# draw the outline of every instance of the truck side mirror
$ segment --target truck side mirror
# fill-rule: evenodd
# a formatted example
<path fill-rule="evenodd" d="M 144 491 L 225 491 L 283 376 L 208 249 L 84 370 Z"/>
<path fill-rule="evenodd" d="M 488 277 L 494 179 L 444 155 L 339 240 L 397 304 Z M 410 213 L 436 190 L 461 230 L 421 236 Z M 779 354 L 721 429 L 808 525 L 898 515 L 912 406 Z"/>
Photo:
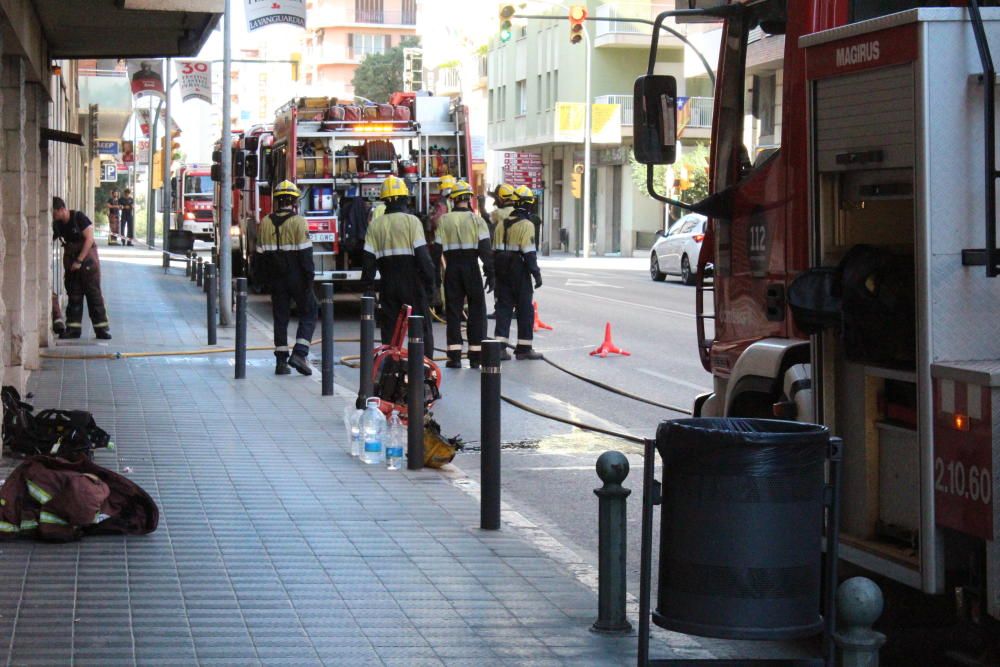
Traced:
<path fill-rule="evenodd" d="M 636 160 L 641 164 L 650 165 L 673 164 L 676 159 L 677 119 L 677 86 L 675 77 L 664 75 L 646 75 L 636 79 L 634 86 L 634 127 L 635 131 L 634 146 Z"/>
<path fill-rule="evenodd" d="M 251 153 L 247 155 L 245 165 L 245 172 L 248 177 L 257 178 L 259 174 L 259 160 L 256 154 Z"/>

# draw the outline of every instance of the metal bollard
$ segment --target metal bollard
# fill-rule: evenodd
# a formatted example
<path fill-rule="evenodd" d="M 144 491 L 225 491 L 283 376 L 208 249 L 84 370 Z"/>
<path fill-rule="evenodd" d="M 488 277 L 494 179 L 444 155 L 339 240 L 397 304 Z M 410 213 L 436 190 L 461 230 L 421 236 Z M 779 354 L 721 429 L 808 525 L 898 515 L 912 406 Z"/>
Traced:
<path fill-rule="evenodd" d="M 191 274 L 192 251 L 187 251 L 185 254 L 185 276 L 190 278 Z"/>
<path fill-rule="evenodd" d="M 204 262 L 203 258 L 199 256 L 197 259 L 196 268 L 196 284 L 199 288 L 203 286 L 203 282 Z"/>
<path fill-rule="evenodd" d="M 883 613 L 884 601 L 880 588 L 872 581 L 864 577 L 853 577 L 840 584 L 836 594 L 836 601 L 841 628 L 833 634 L 834 642 L 840 652 L 840 659 L 838 664 L 842 667 L 879 667 L 879 650 L 886 640 L 886 636 L 871 627 Z"/>
<path fill-rule="evenodd" d="M 366 400 L 374 393 L 372 372 L 374 343 L 374 325 L 375 301 L 374 297 L 362 297 L 362 311 L 360 323 L 360 337 L 359 360 L 360 366 L 359 391 L 356 403 L 357 409 L 364 409 Z"/>
<path fill-rule="evenodd" d="M 424 429 L 424 375 L 424 316 L 409 316 L 408 321 L 408 386 L 408 411 L 407 466 L 410 471 L 423 469 L 424 461 L 423 433 Z"/>
<path fill-rule="evenodd" d="M 162 252 L 162 267 L 166 275 L 170 267 L 170 253 L 166 250 Z"/>
<path fill-rule="evenodd" d="M 208 293 L 209 288 L 209 284 L 208 267 L 217 267 L 217 265 L 211 262 L 205 262 L 205 265 L 203 273 L 203 285 L 202 283 L 203 292 Z"/>
<path fill-rule="evenodd" d="M 596 461 L 596 471 L 603 484 L 602 488 L 593 490 L 599 499 L 599 581 L 598 618 L 591 628 L 592 631 L 604 634 L 625 634 L 631 632 L 632 627 L 626 617 L 626 581 L 627 525 L 626 500 L 632 491 L 621 486 L 629 472 L 629 464 L 625 455 L 617 451 L 606 451 Z"/>
<path fill-rule="evenodd" d="M 236 278 L 236 321 L 235 344 L 235 379 L 246 379 L 246 354 L 247 332 L 247 278 Z"/>
<path fill-rule="evenodd" d="M 332 396 L 334 392 L 334 287 L 332 283 L 323 283 L 323 298 L 321 306 L 322 322 L 322 346 L 321 350 L 322 392 L 322 396 Z"/>
<path fill-rule="evenodd" d="M 215 276 L 215 268 L 212 264 L 208 264 L 205 268 L 205 283 L 207 295 L 206 303 L 207 331 L 208 345 L 213 345 L 217 344 L 217 284 Z"/>
<path fill-rule="evenodd" d="M 501 354 L 502 342 L 494 340 L 487 340 L 482 342 L 481 394 L 481 530 L 500 530 L 501 471 L 500 428 L 501 404 Z"/>
<path fill-rule="evenodd" d="M 198 256 L 193 250 L 191 253 L 191 269 L 190 278 L 191 282 L 195 282 L 197 275 L 197 264 Z"/>

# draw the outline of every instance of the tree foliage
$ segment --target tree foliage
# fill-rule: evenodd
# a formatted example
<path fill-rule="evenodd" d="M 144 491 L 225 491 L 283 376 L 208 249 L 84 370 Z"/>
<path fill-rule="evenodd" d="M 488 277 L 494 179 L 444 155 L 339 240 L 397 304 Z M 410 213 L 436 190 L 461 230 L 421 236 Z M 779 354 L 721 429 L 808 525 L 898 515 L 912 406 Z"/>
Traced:
<path fill-rule="evenodd" d="M 380 54 L 368 54 L 356 69 L 352 81 L 355 94 L 368 99 L 376 103 L 386 103 L 393 92 L 401 91 L 403 87 L 404 49 L 419 46 L 419 38 L 405 37 L 398 45 Z"/>
<path fill-rule="evenodd" d="M 657 192 L 686 203 L 694 203 L 708 196 L 709 192 L 709 177 L 708 168 L 709 150 L 707 144 L 699 143 L 693 148 L 686 148 L 677 163 L 673 165 L 655 165 L 653 181 Z M 630 152 L 631 177 L 635 186 L 645 196 L 650 197 L 646 189 L 646 166 L 636 161 L 634 152 Z M 690 186 L 684 189 L 679 189 L 682 167 L 686 170 Z M 673 181 L 667 182 L 672 174 Z M 672 213 L 672 219 L 678 217 Z"/>

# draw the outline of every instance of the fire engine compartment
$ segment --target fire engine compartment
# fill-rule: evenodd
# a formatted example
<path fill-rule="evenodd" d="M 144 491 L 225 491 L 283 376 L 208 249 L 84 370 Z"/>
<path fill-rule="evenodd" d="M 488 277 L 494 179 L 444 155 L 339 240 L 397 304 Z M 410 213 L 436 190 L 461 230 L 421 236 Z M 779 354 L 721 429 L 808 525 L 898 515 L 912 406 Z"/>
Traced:
<path fill-rule="evenodd" d="M 842 526 L 842 558 L 932 594 L 978 580 L 986 612 L 1000 619 L 1000 551 L 994 532 L 1000 522 L 995 511 L 1000 456 L 998 383 L 1000 284 L 961 262 L 962 249 L 982 245 L 984 169 L 982 87 L 975 78 L 981 68 L 971 28 L 963 9 L 939 8 L 914 10 L 803 37 L 811 88 L 810 126 L 812 179 L 811 265 L 842 268 L 861 243 L 886 257 L 884 273 L 911 290 L 909 308 L 892 310 L 865 312 L 868 323 L 853 330 L 878 333 L 894 344 L 853 350 L 845 304 L 840 325 L 813 336 L 813 371 L 817 419 L 844 438 Z M 1000 10 L 984 10 L 985 26 L 994 54 L 1000 52 Z M 886 282 L 869 279 L 857 287 L 875 297 Z M 912 354 L 885 355 L 886 348 L 912 345 Z"/>

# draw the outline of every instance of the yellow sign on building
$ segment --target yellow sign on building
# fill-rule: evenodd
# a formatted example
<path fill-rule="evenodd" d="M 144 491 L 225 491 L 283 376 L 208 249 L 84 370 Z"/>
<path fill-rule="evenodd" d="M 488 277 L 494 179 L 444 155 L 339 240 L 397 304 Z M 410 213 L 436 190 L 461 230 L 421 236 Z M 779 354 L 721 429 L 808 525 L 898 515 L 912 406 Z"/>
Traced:
<path fill-rule="evenodd" d="M 583 103 L 557 102 L 554 117 L 554 140 L 558 142 L 580 143 L 584 141 L 585 108 Z M 591 142 L 599 144 L 621 144 L 621 116 L 620 105 L 614 104 L 593 104 L 591 110 Z"/>
<path fill-rule="evenodd" d="M 152 171 L 153 189 L 161 189 L 163 186 L 163 168 L 162 151 L 157 150 L 154 154 Z"/>

